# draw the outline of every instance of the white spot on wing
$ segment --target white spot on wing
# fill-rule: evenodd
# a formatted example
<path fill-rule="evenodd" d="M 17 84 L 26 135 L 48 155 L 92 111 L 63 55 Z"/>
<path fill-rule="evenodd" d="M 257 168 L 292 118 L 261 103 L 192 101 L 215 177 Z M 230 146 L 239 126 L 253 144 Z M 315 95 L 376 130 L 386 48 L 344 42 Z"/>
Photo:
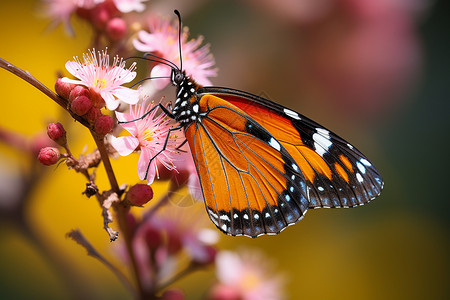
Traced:
<path fill-rule="evenodd" d="M 282 150 L 281 149 L 281 146 L 278 141 L 276 141 L 272 136 L 269 142 L 269 145 L 276 149 L 278 151 Z"/>
<path fill-rule="evenodd" d="M 356 163 L 357 167 L 361 173 L 365 174 L 366 172 L 366 168 L 359 162 Z"/>
<path fill-rule="evenodd" d="M 285 108 L 284 109 L 284 113 L 289 116 L 295 119 L 300 120 L 301 120 L 301 119 L 298 114 L 298 113 L 295 112 L 289 109 Z"/>
<path fill-rule="evenodd" d="M 370 167 L 371 166 L 373 165 L 367 160 L 363 158 L 360 159 L 361 163 L 362 163 L 366 166 Z"/>
<path fill-rule="evenodd" d="M 231 221 L 229 217 L 227 216 L 229 215 L 220 215 L 220 219 L 223 220 L 230 222 Z"/>
<path fill-rule="evenodd" d="M 199 105 L 197 104 L 195 104 L 192 108 L 195 113 L 197 113 L 199 110 Z"/>
<path fill-rule="evenodd" d="M 323 156 L 331 146 L 332 144 L 333 143 L 329 140 L 329 136 L 325 136 L 321 134 L 315 133 L 314 132 L 313 136 L 315 151 L 321 156 Z"/>
<path fill-rule="evenodd" d="M 358 181 L 358 182 L 362 183 L 363 182 L 363 178 L 361 174 L 360 173 L 356 173 L 356 177 Z"/>

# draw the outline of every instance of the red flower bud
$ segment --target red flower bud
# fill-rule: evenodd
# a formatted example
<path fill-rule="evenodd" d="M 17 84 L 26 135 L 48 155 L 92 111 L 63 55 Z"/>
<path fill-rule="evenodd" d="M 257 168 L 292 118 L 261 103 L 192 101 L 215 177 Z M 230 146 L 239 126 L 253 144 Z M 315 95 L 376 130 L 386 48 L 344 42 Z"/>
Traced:
<path fill-rule="evenodd" d="M 153 197 L 153 191 L 151 187 L 145 184 L 136 184 L 130 188 L 126 196 L 126 200 L 130 205 L 135 206 L 141 206 L 145 204 L 150 201 Z"/>
<path fill-rule="evenodd" d="M 72 103 L 75 98 L 79 96 L 85 96 L 89 98 L 89 94 L 88 90 L 84 87 L 80 85 L 78 85 L 74 87 L 70 93 L 68 99 L 70 104 L 71 103 Z"/>
<path fill-rule="evenodd" d="M 60 153 L 58 149 L 56 148 L 50 147 L 46 147 L 41 149 L 38 155 L 38 158 L 39 162 L 43 164 L 48 166 L 57 163 L 60 157 Z"/>
<path fill-rule="evenodd" d="M 88 97 L 84 96 L 79 96 L 75 98 L 71 104 L 71 110 L 76 114 L 80 116 L 84 115 L 85 114 L 90 110 L 92 106 L 92 102 L 91 101 Z"/>
<path fill-rule="evenodd" d="M 102 115 L 95 121 L 94 128 L 95 132 L 102 135 L 106 135 L 107 133 L 111 132 L 113 128 L 114 122 L 111 116 L 107 115 Z"/>
<path fill-rule="evenodd" d="M 96 107 L 92 107 L 88 112 L 86 116 L 86 118 L 91 124 L 95 123 L 95 122 L 102 114 L 100 109 Z"/>
<path fill-rule="evenodd" d="M 227 286 L 222 284 L 218 284 L 213 287 L 209 293 L 207 299 L 214 300 L 238 300 L 243 299 L 243 297 L 240 292 L 237 288 Z"/>
<path fill-rule="evenodd" d="M 66 136 L 66 132 L 62 124 L 60 123 L 50 123 L 47 128 L 47 133 L 49 137 L 59 145 L 61 146 L 65 146 L 67 142 Z"/>
<path fill-rule="evenodd" d="M 198 264 L 204 265 L 208 265 L 214 263 L 217 253 L 217 249 L 214 247 L 209 245 L 205 245 L 202 250 L 202 251 L 201 255 L 197 255 L 193 257 L 194 262 Z"/>
<path fill-rule="evenodd" d="M 68 99 L 71 92 L 75 86 L 75 84 L 63 82 L 61 78 L 58 78 L 55 84 L 55 90 L 58 95 L 65 99 Z"/>
<path fill-rule="evenodd" d="M 155 250 L 156 249 L 163 243 L 163 239 L 161 234 L 160 231 L 152 226 L 148 226 L 145 230 L 144 235 L 145 240 L 149 249 Z"/>
<path fill-rule="evenodd" d="M 90 98 L 92 102 L 94 107 L 99 108 L 101 108 L 105 106 L 106 104 L 103 98 L 98 92 L 93 89 L 90 89 L 89 91 L 90 95 L 89 98 Z"/>
<path fill-rule="evenodd" d="M 97 29 L 102 30 L 104 29 L 108 21 L 111 17 L 110 13 L 106 7 L 104 6 L 106 5 L 99 4 L 92 9 L 90 17 L 92 23 Z"/>
<path fill-rule="evenodd" d="M 179 232 L 175 230 L 169 229 L 167 232 L 167 252 L 171 255 L 177 254 L 183 247 L 183 246 L 180 234 Z"/>
<path fill-rule="evenodd" d="M 113 41 L 117 41 L 121 39 L 125 36 L 127 29 L 127 28 L 126 24 L 124 20 L 120 18 L 114 18 L 110 20 L 109 21 L 106 26 L 106 32 L 109 38 Z"/>
<path fill-rule="evenodd" d="M 184 295 L 181 290 L 177 289 L 171 289 L 165 291 L 162 296 L 162 300 L 183 300 L 185 299 Z"/>

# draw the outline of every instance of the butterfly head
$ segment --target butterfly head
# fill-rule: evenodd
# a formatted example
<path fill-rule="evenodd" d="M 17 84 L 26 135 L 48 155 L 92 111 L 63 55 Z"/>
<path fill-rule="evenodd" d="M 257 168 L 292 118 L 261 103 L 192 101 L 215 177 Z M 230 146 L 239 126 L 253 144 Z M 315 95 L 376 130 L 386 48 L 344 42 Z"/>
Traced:
<path fill-rule="evenodd" d="M 186 77 L 186 75 L 184 71 L 178 69 L 172 68 L 171 76 L 171 80 L 172 84 L 178 87 L 180 86 Z"/>

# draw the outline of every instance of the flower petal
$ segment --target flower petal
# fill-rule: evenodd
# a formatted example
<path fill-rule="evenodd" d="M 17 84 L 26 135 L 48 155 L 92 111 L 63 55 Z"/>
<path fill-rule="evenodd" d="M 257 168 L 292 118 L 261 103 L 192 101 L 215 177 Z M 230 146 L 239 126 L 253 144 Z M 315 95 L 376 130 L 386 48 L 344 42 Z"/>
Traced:
<path fill-rule="evenodd" d="M 145 148 L 141 148 L 141 152 L 138 163 L 138 175 L 141 180 L 147 180 L 147 184 L 149 184 L 153 183 L 155 176 L 155 160 L 153 160 L 150 164 L 150 160 L 153 158 L 153 154 L 149 149 Z"/>
<path fill-rule="evenodd" d="M 139 140 L 136 138 L 132 136 L 120 137 L 117 138 L 111 135 L 110 140 L 111 145 L 112 145 L 121 156 L 126 156 L 130 154 L 136 149 L 139 144 Z"/>

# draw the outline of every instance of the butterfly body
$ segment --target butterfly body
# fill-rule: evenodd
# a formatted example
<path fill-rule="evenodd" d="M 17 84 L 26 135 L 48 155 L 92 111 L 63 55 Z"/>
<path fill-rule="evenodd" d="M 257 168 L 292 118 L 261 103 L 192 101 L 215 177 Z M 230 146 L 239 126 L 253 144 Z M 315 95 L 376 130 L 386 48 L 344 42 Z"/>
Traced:
<path fill-rule="evenodd" d="M 219 87 L 201 87 L 181 70 L 173 68 L 171 78 L 173 84 L 177 87 L 176 98 L 172 112 L 174 119 L 179 122 L 184 129 L 186 138 L 190 147 L 202 187 L 207 213 L 212 221 L 219 229 L 228 234 L 255 237 L 265 234 L 277 234 L 285 228 L 299 221 L 309 208 L 330 207 L 352 207 L 365 204 L 381 193 L 383 182 L 378 172 L 363 154 L 344 140 L 315 122 L 298 113 L 269 100 L 243 91 Z"/>

